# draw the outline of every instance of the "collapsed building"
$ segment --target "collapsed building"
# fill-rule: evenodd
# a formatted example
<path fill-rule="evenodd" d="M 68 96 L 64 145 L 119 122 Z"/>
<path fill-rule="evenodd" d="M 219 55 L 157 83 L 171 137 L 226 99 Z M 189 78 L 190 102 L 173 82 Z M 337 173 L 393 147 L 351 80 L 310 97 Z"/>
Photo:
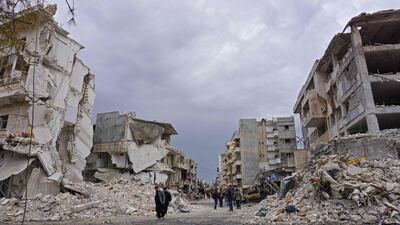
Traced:
<path fill-rule="evenodd" d="M 335 35 L 329 44 L 322 58 L 315 62 L 307 79 L 300 92 L 294 107 L 294 112 L 300 114 L 303 136 L 306 143 L 306 148 L 310 148 L 313 155 L 317 155 L 324 151 L 326 144 L 339 140 L 343 137 L 360 133 L 378 133 L 382 130 L 400 128 L 400 36 L 398 32 L 400 25 L 400 10 L 387 10 L 369 14 L 364 13 L 351 19 L 347 24 L 343 32 Z M 379 158 L 383 154 L 397 158 L 396 148 L 400 149 L 399 145 L 386 144 L 386 137 L 381 136 L 380 140 L 376 139 L 368 141 L 371 136 L 369 138 L 353 139 L 351 148 L 369 157 Z M 378 147 L 382 151 L 377 151 Z"/>
<path fill-rule="evenodd" d="M 185 159 L 184 154 L 172 146 L 170 142 L 172 135 L 177 135 L 177 132 L 171 124 L 154 121 L 143 120 L 136 117 L 134 113 L 121 114 L 117 112 L 98 113 L 94 133 L 94 145 L 92 151 L 87 160 L 88 160 L 84 174 L 86 179 L 94 181 L 99 180 L 105 181 L 113 179 L 123 173 L 130 173 L 134 178 L 143 182 L 154 183 L 167 185 L 174 189 L 184 191 L 188 193 L 195 189 L 196 181 L 197 164 L 192 159 Z"/>
<path fill-rule="evenodd" d="M 26 186 L 28 190 L 28 198 L 39 193 L 48 194 L 55 194 L 59 192 L 61 183 L 68 188 L 68 183 L 83 181 L 82 172 L 86 163 L 85 158 L 89 155 L 92 144 L 93 128 L 91 120 L 92 107 L 94 103 L 94 76 L 89 69 L 77 55 L 84 47 L 69 36 L 67 31 L 60 27 L 53 19 L 56 9 L 55 5 L 44 7 L 39 5 L 18 14 L 15 30 L 21 45 L 10 47 L 6 54 L 1 55 L 0 86 L 0 197 L 22 197 Z"/>
<path fill-rule="evenodd" d="M 293 172 L 298 168 L 305 165 L 307 157 L 299 157 L 307 154 L 308 152 L 304 150 L 297 150 L 294 122 L 294 117 L 279 117 L 269 120 L 243 119 L 239 120 L 239 130 L 235 131 L 232 137 L 226 144 L 227 148 L 226 153 L 219 155 L 219 164 L 217 182 L 217 186 L 221 187 L 231 185 L 242 190 L 252 187 L 256 184 L 262 182 L 263 179 L 270 176 L 278 177 L 282 177 Z"/>

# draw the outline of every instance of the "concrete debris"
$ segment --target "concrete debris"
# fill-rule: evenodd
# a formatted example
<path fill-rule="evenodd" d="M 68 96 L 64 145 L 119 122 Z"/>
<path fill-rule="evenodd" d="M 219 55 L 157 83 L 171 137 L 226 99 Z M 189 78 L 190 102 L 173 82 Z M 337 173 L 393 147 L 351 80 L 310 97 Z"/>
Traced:
<path fill-rule="evenodd" d="M 109 182 L 101 183 L 88 183 L 84 182 L 79 184 L 63 181 L 65 189 L 67 184 L 69 190 L 74 190 L 75 194 L 68 192 L 51 195 L 38 194 L 28 201 L 27 219 L 33 221 L 53 221 L 77 219 L 90 219 L 102 217 L 134 215 L 155 216 L 154 190 L 154 186 L 150 184 L 145 184 L 129 179 L 122 178 L 120 179 L 115 179 Z M 21 221 L 22 215 L 24 205 L 24 201 L 13 198 L 9 199 L 5 198 L 0 198 L 0 221 Z M 179 192 L 171 190 L 172 198 L 169 213 L 188 212 L 195 209 Z M 83 196 L 81 193 L 87 193 Z"/>
<path fill-rule="evenodd" d="M 400 223 L 399 217 L 400 213 L 400 161 L 395 159 L 386 158 L 388 159 L 373 160 L 352 158 L 348 155 L 323 155 L 318 160 L 314 160 L 307 168 L 294 174 L 296 183 L 295 188 L 289 191 L 284 198 L 279 199 L 277 194 L 269 196 L 259 203 L 259 209 L 268 209 L 268 214 L 264 219 L 258 219 L 268 223 L 299 223 L 303 224 L 314 223 L 322 224 L 331 223 L 341 223 L 386 224 L 393 224 Z M 288 214 L 288 206 L 295 210 L 291 210 Z"/>

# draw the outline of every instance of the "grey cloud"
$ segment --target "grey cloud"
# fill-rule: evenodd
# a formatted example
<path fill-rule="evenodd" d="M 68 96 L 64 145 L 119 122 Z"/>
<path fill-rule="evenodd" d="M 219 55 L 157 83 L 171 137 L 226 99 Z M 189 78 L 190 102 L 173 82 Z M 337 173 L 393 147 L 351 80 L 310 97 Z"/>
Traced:
<path fill-rule="evenodd" d="M 310 70 L 314 60 L 322 55 L 327 45 L 335 33 L 341 32 L 346 22 L 352 17 L 363 11 L 374 11 L 392 8 L 399 8 L 400 4 L 397 0 L 380 1 L 366 0 L 339 0 L 335 1 L 301 0 L 292 1 L 286 0 L 256 0 L 252 1 L 232 0 L 200 0 L 186 1 L 166 0 L 108 1 L 75 1 L 77 13 L 77 27 L 65 26 L 72 36 L 87 47 L 80 55 L 96 75 L 97 94 L 95 112 L 116 110 L 135 111 L 139 117 L 172 122 L 180 134 L 173 138 L 174 144 L 200 163 L 200 175 L 210 181 L 214 177 L 218 154 L 224 151 L 226 141 L 237 127 L 239 118 L 281 116 L 290 115 L 298 93 Z M 67 10 L 64 1 L 58 0 L 59 10 L 57 17 L 60 23 L 65 23 Z"/>

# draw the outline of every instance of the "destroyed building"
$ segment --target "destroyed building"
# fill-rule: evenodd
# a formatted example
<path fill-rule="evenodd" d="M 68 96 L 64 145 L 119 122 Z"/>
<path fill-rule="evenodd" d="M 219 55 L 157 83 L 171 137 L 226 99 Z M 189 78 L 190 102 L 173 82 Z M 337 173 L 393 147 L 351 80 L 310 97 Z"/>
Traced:
<path fill-rule="evenodd" d="M 241 189 L 253 186 L 258 179 L 273 172 L 283 172 L 284 174 L 292 172 L 296 169 L 295 156 L 296 148 L 297 150 L 294 123 L 294 117 L 279 117 L 268 120 L 262 119 L 260 122 L 255 119 L 241 119 L 239 122 L 239 130 L 235 131 L 230 141 L 226 142 L 227 149 L 225 153 L 220 155 L 218 172 L 219 176 L 218 181 L 220 186 L 232 185 Z"/>
<path fill-rule="evenodd" d="M 55 194 L 59 192 L 61 182 L 66 186 L 71 182 L 77 182 L 82 181 L 82 171 L 86 163 L 85 158 L 89 155 L 92 144 L 93 127 L 91 120 L 92 109 L 94 102 L 94 76 L 89 69 L 77 55 L 84 47 L 69 36 L 67 31 L 60 27 L 53 19 L 56 9 L 55 5 L 44 7 L 40 5 L 18 13 L 15 26 L 17 35 L 23 46 L 12 46 L 6 55 L 1 55 L 0 88 L 0 197 L 22 197 L 26 186 L 28 190 L 28 198 L 40 193 L 47 194 Z"/>
<path fill-rule="evenodd" d="M 94 145 L 86 166 L 85 173 L 86 180 L 98 180 L 107 181 L 116 177 L 125 172 L 132 174 L 134 178 L 143 182 L 163 184 L 167 185 L 174 189 L 189 192 L 194 189 L 196 182 L 196 175 L 197 165 L 193 160 L 185 158 L 184 154 L 173 147 L 170 142 L 172 136 L 178 133 L 170 123 L 143 120 L 136 117 L 134 113 L 121 114 L 117 112 L 98 113 L 94 133 Z"/>
<path fill-rule="evenodd" d="M 388 10 L 369 14 L 364 13 L 351 19 L 347 24 L 343 32 L 336 34 L 330 42 L 323 56 L 315 62 L 308 77 L 299 94 L 294 107 L 294 112 L 300 114 L 303 136 L 306 141 L 306 147 L 310 148 L 315 155 L 322 147 L 336 138 L 359 133 L 372 133 L 387 129 L 400 128 L 400 36 L 398 32 L 400 25 L 400 10 Z M 359 142 L 358 146 L 366 145 Z M 370 156 L 374 155 L 372 150 Z"/>

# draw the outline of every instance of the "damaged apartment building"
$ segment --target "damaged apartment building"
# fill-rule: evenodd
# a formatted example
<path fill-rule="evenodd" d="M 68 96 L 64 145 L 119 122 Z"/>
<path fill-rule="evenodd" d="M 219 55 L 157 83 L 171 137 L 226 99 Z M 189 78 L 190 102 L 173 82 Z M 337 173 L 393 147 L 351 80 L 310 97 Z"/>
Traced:
<path fill-rule="evenodd" d="M 197 165 L 192 159 L 185 159 L 183 153 L 177 150 L 170 144 L 171 136 L 178 133 L 171 124 L 154 121 L 143 120 L 136 117 L 134 113 L 121 114 L 117 112 L 98 113 L 94 133 L 94 144 L 92 152 L 88 158 L 87 166 L 84 173 L 87 180 L 100 180 L 105 181 L 113 179 L 117 176 L 130 174 L 136 179 L 143 182 L 163 184 L 167 185 L 175 189 L 191 191 L 196 183 L 196 175 Z"/>
<path fill-rule="evenodd" d="M 330 42 L 322 58 L 316 61 L 307 79 L 300 92 L 293 112 L 300 114 L 303 136 L 308 147 L 316 154 L 329 142 L 341 137 L 346 137 L 361 133 L 374 134 L 382 130 L 400 128 L 400 10 L 387 10 L 370 14 L 364 13 L 351 19 L 347 24 L 343 32 L 336 34 Z M 352 145 L 353 150 L 357 148 L 365 155 L 373 156 L 378 150 L 386 147 L 371 139 L 371 135 L 369 139 Z M 387 149 L 389 154 L 395 156 L 396 154 L 393 150 Z"/>
<path fill-rule="evenodd" d="M 77 56 L 83 46 L 68 36 L 68 32 L 57 25 L 53 18 L 56 11 L 56 5 L 45 7 L 40 5 L 21 12 L 15 25 L 17 35 L 22 45 L 11 47 L 7 54 L 1 55 L 0 86 L 0 196 L 9 197 L 22 197 L 26 186 L 28 190 L 28 198 L 40 193 L 47 194 L 57 194 L 60 190 L 60 183 L 67 188 L 71 182 L 79 182 L 83 180 L 82 172 L 86 163 L 85 159 L 89 154 L 92 147 L 93 126 L 91 120 L 92 107 L 94 103 L 94 78 L 89 69 Z M 25 179 L 27 173 L 28 180 Z"/>
<path fill-rule="evenodd" d="M 242 119 L 239 120 L 239 130 L 235 131 L 232 137 L 226 144 L 227 148 L 226 152 L 219 156 L 219 164 L 217 182 L 220 187 L 232 185 L 241 189 L 245 189 L 252 186 L 263 178 L 269 176 L 273 173 L 283 176 L 292 172 L 298 167 L 302 166 L 300 162 L 296 162 L 295 158 L 301 158 L 297 155 L 308 153 L 303 150 L 297 150 L 294 121 L 294 117 L 278 117 L 271 120 Z"/>

